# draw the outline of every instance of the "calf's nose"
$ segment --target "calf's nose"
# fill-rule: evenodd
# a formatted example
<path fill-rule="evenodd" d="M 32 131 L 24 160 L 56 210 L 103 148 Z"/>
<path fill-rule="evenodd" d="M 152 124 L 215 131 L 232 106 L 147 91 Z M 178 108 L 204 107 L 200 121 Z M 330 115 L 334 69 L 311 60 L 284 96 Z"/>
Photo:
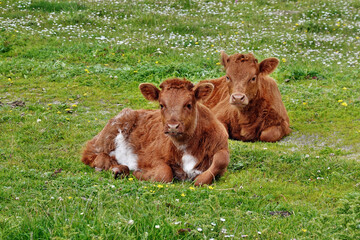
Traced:
<path fill-rule="evenodd" d="M 179 128 L 179 124 L 178 123 L 176 124 L 167 124 L 170 131 L 171 130 L 177 130 Z"/>
<path fill-rule="evenodd" d="M 245 99 L 245 94 L 241 94 L 237 93 L 236 94 L 232 94 L 232 96 L 231 96 L 233 101 L 236 102 L 243 102 Z"/>

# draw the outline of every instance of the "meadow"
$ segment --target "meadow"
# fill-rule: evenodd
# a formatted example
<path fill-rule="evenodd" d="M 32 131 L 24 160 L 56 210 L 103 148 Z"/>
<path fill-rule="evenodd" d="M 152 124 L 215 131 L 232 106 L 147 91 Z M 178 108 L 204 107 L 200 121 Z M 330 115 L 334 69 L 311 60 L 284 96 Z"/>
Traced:
<path fill-rule="evenodd" d="M 360 0 L 319 0 L 160 0 L 156 1 L 102 0 L 85 1 L 41 0 L 0 0 L 0 239 L 288 239 L 360 239 Z M 109 171 L 97 172 L 81 163 L 80 158 L 84 144 L 99 132 L 112 117 L 125 107 L 156 109 L 158 105 L 144 100 L 138 88 L 139 83 L 150 82 L 157 85 L 167 78 L 184 77 L 193 82 L 223 76 L 224 72 L 219 61 L 221 49 L 228 54 L 253 52 L 259 61 L 270 56 L 280 59 L 279 67 L 271 76 L 276 79 L 290 118 L 292 133 L 277 143 L 229 141 L 231 160 L 227 173 L 211 186 L 196 187 L 190 182 L 175 182 L 168 184 L 137 181 L 133 176 L 115 180 Z"/>

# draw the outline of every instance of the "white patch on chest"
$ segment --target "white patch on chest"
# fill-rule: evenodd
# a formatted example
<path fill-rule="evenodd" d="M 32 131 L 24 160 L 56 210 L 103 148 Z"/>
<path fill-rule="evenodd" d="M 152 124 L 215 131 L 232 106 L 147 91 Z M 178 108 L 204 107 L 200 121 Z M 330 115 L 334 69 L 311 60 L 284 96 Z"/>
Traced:
<path fill-rule="evenodd" d="M 119 134 L 116 136 L 115 141 L 115 145 L 116 147 L 114 151 L 110 152 L 109 156 L 115 156 L 115 157 L 117 161 L 120 165 L 125 165 L 131 170 L 137 170 L 138 166 L 138 156 L 134 153 L 132 148 L 130 144 L 127 142 L 122 133 L 120 129 Z"/>
<path fill-rule="evenodd" d="M 201 173 L 201 171 L 194 169 L 194 168 L 197 163 L 197 159 L 193 156 L 185 152 L 182 158 L 182 165 L 183 171 L 187 174 L 189 179 L 193 179 L 194 178 Z"/>

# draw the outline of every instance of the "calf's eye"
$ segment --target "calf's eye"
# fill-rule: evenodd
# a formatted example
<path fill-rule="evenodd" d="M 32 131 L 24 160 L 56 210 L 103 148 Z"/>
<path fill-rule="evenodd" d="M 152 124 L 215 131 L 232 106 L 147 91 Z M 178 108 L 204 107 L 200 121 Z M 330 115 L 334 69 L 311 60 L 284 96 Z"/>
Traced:
<path fill-rule="evenodd" d="M 191 110 L 192 106 L 191 104 L 187 104 L 186 106 L 189 110 L 190 108 Z"/>
<path fill-rule="evenodd" d="M 250 80 L 255 81 L 256 79 L 256 77 L 254 77 Z"/>
<path fill-rule="evenodd" d="M 230 79 L 227 75 L 226 77 L 226 81 L 230 81 Z"/>
<path fill-rule="evenodd" d="M 164 105 L 160 104 L 160 108 L 163 109 L 164 107 Z"/>

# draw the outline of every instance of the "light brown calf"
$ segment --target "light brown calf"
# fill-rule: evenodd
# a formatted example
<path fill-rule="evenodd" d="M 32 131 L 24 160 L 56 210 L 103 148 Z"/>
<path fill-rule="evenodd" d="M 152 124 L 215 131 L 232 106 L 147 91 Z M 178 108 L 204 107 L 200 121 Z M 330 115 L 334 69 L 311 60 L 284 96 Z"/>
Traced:
<path fill-rule="evenodd" d="M 251 53 L 247 54 L 236 54 L 229 56 L 224 52 L 222 52 L 221 61 L 226 71 L 226 76 L 216 79 L 202 81 L 198 84 L 211 83 L 214 85 L 214 91 L 203 103 L 211 109 L 219 120 L 223 123 L 226 128 L 231 139 L 246 141 L 259 141 L 274 142 L 279 140 L 290 133 L 289 123 L 289 119 L 278 88 L 275 80 L 268 76 L 275 70 L 279 62 L 277 58 L 269 58 L 264 60 L 260 63 Z"/>
<path fill-rule="evenodd" d="M 130 170 L 134 170 L 133 174 L 137 179 L 164 182 L 171 182 L 174 177 L 180 180 L 194 180 L 196 185 L 211 184 L 214 178 L 221 175 L 225 172 L 229 162 L 228 137 L 226 130 L 207 107 L 197 101 L 210 95 L 213 89 L 213 85 L 209 83 L 200 84 L 196 87 L 189 81 L 177 79 L 171 79 L 163 82 L 160 86 L 161 90 L 148 83 L 140 84 L 140 89 L 145 98 L 151 101 L 159 101 L 161 110 L 139 110 L 123 109 L 117 116 L 110 120 L 103 130 L 91 140 L 87 144 L 83 154 L 82 161 L 86 164 L 99 169 L 112 170 L 116 177 L 123 174 L 128 175 Z"/>

